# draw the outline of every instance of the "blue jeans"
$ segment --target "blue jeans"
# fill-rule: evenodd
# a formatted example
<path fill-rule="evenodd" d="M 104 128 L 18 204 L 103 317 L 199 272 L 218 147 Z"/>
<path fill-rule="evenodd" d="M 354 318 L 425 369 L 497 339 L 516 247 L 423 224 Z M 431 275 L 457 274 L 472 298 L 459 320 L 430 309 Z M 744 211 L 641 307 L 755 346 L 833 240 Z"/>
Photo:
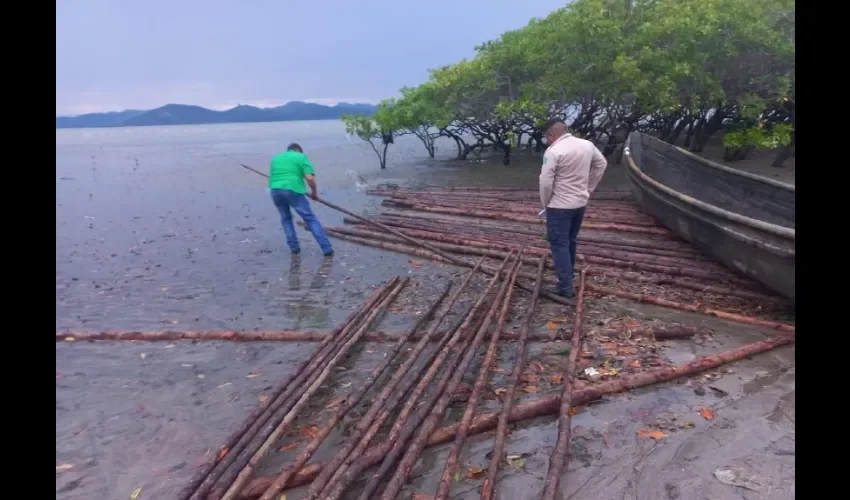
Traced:
<path fill-rule="evenodd" d="M 332 246 L 318 219 L 312 211 L 306 195 L 300 194 L 289 190 L 277 189 L 271 189 L 270 193 L 273 201 L 281 216 L 281 221 L 288 245 L 292 252 L 297 253 L 301 251 L 295 228 L 291 211 L 294 210 L 303 220 L 307 229 L 312 233 L 324 254 L 330 254 L 333 250 Z"/>
<path fill-rule="evenodd" d="M 550 243 L 554 267 L 558 278 L 558 291 L 563 294 L 574 295 L 573 280 L 573 272 L 575 267 L 577 240 L 577 236 L 584 216 L 585 206 L 580 208 L 568 209 L 546 208 L 546 217 L 547 236 Z"/>

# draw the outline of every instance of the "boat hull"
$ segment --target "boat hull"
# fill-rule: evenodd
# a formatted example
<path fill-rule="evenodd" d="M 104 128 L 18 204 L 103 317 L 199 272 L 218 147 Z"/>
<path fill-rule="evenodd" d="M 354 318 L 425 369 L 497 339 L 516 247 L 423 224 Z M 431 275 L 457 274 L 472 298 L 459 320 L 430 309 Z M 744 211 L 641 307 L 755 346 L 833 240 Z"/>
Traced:
<path fill-rule="evenodd" d="M 695 162 L 695 157 L 675 147 L 643 134 L 634 133 L 628 138 L 626 159 L 629 187 L 639 204 L 675 234 L 689 242 L 702 253 L 713 257 L 727 266 L 758 281 L 767 288 L 794 301 L 795 297 L 795 243 L 792 228 L 779 231 L 746 221 L 746 217 L 730 217 L 722 211 L 698 200 L 693 195 L 701 190 L 719 189 L 736 183 L 735 173 L 717 169 L 718 182 L 708 185 L 694 186 L 689 195 L 670 189 L 660 177 L 659 172 L 669 171 L 671 175 L 677 175 L 676 182 L 681 187 L 685 173 L 675 171 Z M 784 204 L 773 219 L 787 217 L 789 197 L 784 191 L 767 201 L 773 204 L 778 200 Z M 767 179 L 768 183 L 759 187 L 768 197 L 772 188 L 788 190 Z M 750 183 L 758 178 L 748 175 L 743 183 Z M 793 225 L 793 205 L 790 205 L 790 225 Z M 765 200 L 752 198 L 754 205 Z M 651 178 L 646 171 L 657 174 Z M 793 187 L 790 200 L 793 204 Z M 673 161 L 675 166 L 667 167 Z"/>

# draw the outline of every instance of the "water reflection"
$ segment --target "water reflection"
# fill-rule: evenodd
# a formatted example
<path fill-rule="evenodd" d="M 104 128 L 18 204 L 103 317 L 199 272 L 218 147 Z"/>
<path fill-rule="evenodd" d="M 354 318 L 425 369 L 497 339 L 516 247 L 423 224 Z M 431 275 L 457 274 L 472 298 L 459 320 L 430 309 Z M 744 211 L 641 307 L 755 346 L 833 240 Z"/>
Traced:
<path fill-rule="evenodd" d="M 303 292 L 294 296 L 284 304 L 287 317 L 293 321 L 292 327 L 297 330 L 313 328 L 324 328 L 328 326 L 330 314 L 326 289 L 327 281 L 333 269 L 333 258 L 324 258 L 313 273 L 312 278 L 306 290 L 302 290 L 302 255 L 292 255 L 289 268 L 288 287 L 290 292 Z"/>

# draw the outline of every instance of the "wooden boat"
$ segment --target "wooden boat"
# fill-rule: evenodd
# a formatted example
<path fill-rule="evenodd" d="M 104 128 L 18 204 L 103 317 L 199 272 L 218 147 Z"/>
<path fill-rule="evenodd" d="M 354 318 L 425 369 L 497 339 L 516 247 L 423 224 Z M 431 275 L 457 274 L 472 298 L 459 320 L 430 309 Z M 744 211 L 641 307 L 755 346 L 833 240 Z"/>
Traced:
<path fill-rule="evenodd" d="M 624 149 L 629 185 L 634 196 L 644 209 L 677 235 L 688 241 L 700 251 L 715 258 L 729 267 L 755 279 L 769 289 L 795 301 L 795 186 L 733 169 L 710 161 L 645 134 L 634 132 L 628 137 Z"/>

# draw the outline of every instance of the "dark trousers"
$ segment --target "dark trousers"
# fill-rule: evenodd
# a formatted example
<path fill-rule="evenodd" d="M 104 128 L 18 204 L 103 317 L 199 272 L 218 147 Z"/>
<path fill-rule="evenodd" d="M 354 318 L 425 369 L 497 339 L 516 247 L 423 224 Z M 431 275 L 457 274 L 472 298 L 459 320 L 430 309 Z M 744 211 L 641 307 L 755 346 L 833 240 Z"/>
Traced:
<path fill-rule="evenodd" d="M 577 242 L 577 236 L 582 223 L 585 211 L 585 207 L 569 209 L 546 208 L 546 216 L 547 236 L 550 243 L 553 261 L 558 279 L 558 291 L 563 294 L 570 295 L 574 294 L 573 281 L 573 273 L 575 266 Z"/>
<path fill-rule="evenodd" d="M 294 210 L 303 220 L 307 229 L 311 232 L 324 253 L 328 254 L 334 250 L 320 222 L 312 211 L 308 200 L 305 195 L 282 189 L 271 189 L 270 192 L 273 202 L 280 213 L 282 226 L 286 237 L 287 243 L 292 252 L 296 253 L 300 252 L 300 248 L 291 211 Z"/>

